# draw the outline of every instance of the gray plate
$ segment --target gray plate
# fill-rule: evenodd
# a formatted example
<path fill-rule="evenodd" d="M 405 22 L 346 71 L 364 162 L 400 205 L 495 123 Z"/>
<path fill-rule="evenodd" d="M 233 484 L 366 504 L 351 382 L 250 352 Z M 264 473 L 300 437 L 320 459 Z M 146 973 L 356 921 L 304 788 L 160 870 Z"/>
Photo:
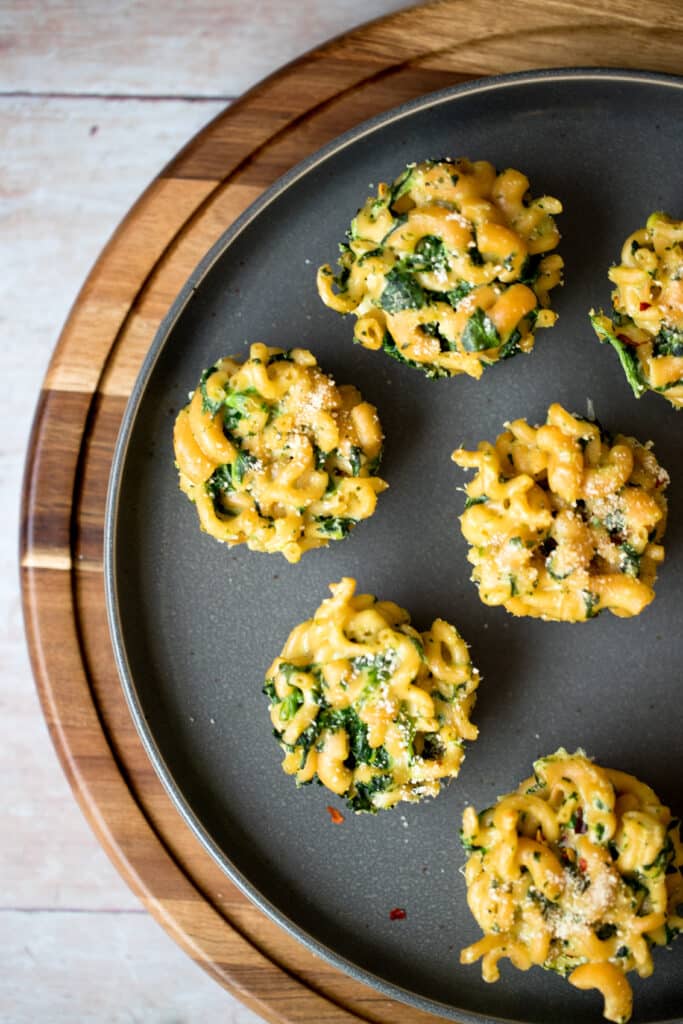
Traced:
<path fill-rule="evenodd" d="M 634 401 L 612 349 L 597 344 L 585 313 L 593 304 L 609 306 L 608 265 L 617 258 L 622 240 L 656 208 L 683 216 L 681 105 L 683 81 L 644 73 L 580 71 L 543 72 L 479 81 L 415 101 L 347 134 L 283 178 L 227 232 L 196 270 L 159 331 L 130 400 L 114 462 L 107 518 L 107 581 L 111 626 L 124 688 L 148 755 L 183 816 L 225 871 L 262 909 L 317 953 L 388 994 L 456 1021 L 599 1022 L 602 1001 L 537 968 L 523 974 L 505 964 L 498 985 L 484 985 L 478 966 L 459 966 L 458 951 L 480 935 L 466 905 L 458 831 L 464 805 L 486 806 L 529 774 L 532 760 L 559 747 L 583 747 L 600 762 L 634 773 L 654 786 L 663 801 L 682 811 L 681 675 L 682 419 L 657 395 Z M 566 286 L 554 296 L 560 324 L 539 334 L 535 352 L 488 369 L 479 383 L 464 377 L 436 382 L 351 343 L 352 323 L 325 308 L 316 296 L 315 268 L 332 260 L 353 214 L 378 181 L 392 179 L 408 161 L 443 156 L 483 158 L 527 172 L 534 192 L 561 196 Z M 472 583 L 458 521 L 467 476 L 449 461 L 452 448 L 496 437 L 504 420 L 522 416 L 539 423 L 553 400 L 584 414 L 589 397 L 605 426 L 654 442 L 656 454 L 672 474 L 667 554 L 654 604 L 635 620 L 620 620 L 607 613 L 583 625 L 547 624 L 484 608 Z M 322 787 L 297 788 L 282 772 L 261 689 L 264 674 L 294 624 L 307 618 L 342 574 L 357 577 L 359 588 L 405 605 L 421 629 L 439 615 L 457 624 L 484 676 L 475 715 L 481 736 L 469 749 L 460 777 L 435 800 L 332 825 L 325 805 L 338 802 Z M 171 446 L 172 421 L 204 366 L 259 339 L 281 347 L 308 346 L 339 383 L 354 382 L 378 408 L 387 437 L 383 474 L 390 484 L 374 518 L 328 549 L 307 553 L 296 567 L 279 557 L 223 547 L 199 531 L 194 509 L 178 491 Z M 680 1020 L 683 1003 L 683 949 L 655 953 L 656 974 L 644 983 L 634 977 L 636 1023 Z M 391 922 L 388 912 L 397 905 L 408 910 L 406 920 Z"/>

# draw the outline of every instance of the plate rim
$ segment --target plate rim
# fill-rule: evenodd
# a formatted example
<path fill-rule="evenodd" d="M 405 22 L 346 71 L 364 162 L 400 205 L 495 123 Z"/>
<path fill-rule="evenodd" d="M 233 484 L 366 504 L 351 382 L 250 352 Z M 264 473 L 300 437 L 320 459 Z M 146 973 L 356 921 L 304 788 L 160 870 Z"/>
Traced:
<path fill-rule="evenodd" d="M 163 318 L 142 363 L 126 405 L 113 453 L 105 504 L 103 560 L 107 624 L 120 684 L 140 741 L 166 793 L 186 825 L 228 878 L 255 906 L 310 951 L 358 981 L 423 1012 L 442 1015 L 442 1019 L 464 1024 L 527 1024 L 526 1020 L 471 1012 L 419 994 L 383 978 L 346 958 L 299 926 L 262 894 L 233 863 L 224 850 L 215 842 L 190 805 L 158 747 L 137 692 L 124 641 L 117 582 L 117 525 L 122 476 L 135 422 L 152 373 L 175 326 L 192 297 L 221 256 L 266 208 L 309 172 L 366 135 L 421 111 L 467 96 L 541 82 L 582 81 L 634 82 L 683 90 L 683 76 L 643 69 L 584 67 L 534 69 L 478 78 L 424 94 L 365 120 L 336 137 L 288 170 L 262 192 L 225 230 L 195 266 Z M 680 1024 L 679 1019 L 667 1018 L 650 1024 Z"/>

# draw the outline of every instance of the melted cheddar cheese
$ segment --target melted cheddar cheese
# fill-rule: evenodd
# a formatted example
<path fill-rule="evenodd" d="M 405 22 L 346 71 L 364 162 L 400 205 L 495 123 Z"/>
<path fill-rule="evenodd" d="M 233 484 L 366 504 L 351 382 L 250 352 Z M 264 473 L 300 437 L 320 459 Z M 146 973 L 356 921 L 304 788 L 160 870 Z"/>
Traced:
<path fill-rule="evenodd" d="M 457 465 L 478 471 L 466 488 L 467 500 L 460 527 L 471 548 L 468 555 L 481 600 L 488 605 L 502 605 L 514 615 L 539 617 L 547 620 L 584 621 L 607 608 L 621 618 L 639 614 L 653 599 L 657 568 L 665 556 L 662 542 L 668 507 L 663 492 L 670 479 L 659 465 L 650 447 L 622 434 L 611 439 L 598 424 L 572 415 L 556 403 L 549 408 L 546 424 L 535 428 L 522 419 L 509 423 L 494 445 L 481 441 L 476 452 L 457 449 L 452 456 Z"/>
<path fill-rule="evenodd" d="M 465 373 L 478 379 L 486 366 L 533 347 L 535 328 L 552 326 L 557 315 L 549 309 L 549 291 L 561 282 L 562 258 L 551 253 L 560 239 L 553 215 L 562 211 L 561 203 L 553 197 L 529 198 L 529 180 L 519 171 L 508 169 L 498 175 L 490 162 L 462 160 L 426 161 L 409 167 L 392 185 L 380 184 L 376 197 L 370 197 L 352 222 L 347 243 L 343 245 L 336 276 L 328 264 L 318 271 L 318 291 L 324 303 L 337 311 L 357 315 L 353 339 L 369 349 L 380 350 L 435 377 Z"/>
<path fill-rule="evenodd" d="M 477 729 L 469 720 L 480 676 L 471 663 L 467 646 L 453 626 L 438 618 L 422 635 L 410 625 L 409 614 L 391 601 L 379 601 L 369 594 L 355 595 L 355 580 L 346 578 L 330 586 L 332 597 L 324 600 L 311 619 L 298 625 L 269 669 L 264 690 L 269 697 L 271 721 L 285 753 L 283 771 L 295 775 L 298 786 L 317 779 L 327 788 L 346 799 L 352 810 L 373 812 L 404 800 L 413 802 L 438 793 L 442 780 L 456 776 L 464 756 L 463 741 L 477 739 Z"/>
<path fill-rule="evenodd" d="M 352 385 L 338 386 L 318 368 L 314 355 L 303 349 L 284 350 L 253 344 L 246 362 L 227 357 L 206 370 L 188 405 L 177 416 L 174 432 L 174 447 L 181 488 L 195 505 L 202 529 L 231 546 L 243 543 L 256 552 L 281 552 L 289 562 L 297 562 L 305 550 L 327 546 L 328 541 L 342 539 L 357 522 L 374 514 L 377 496 L 388 485 L 376 475 L 381 456 L 383 437 L 376 410 Z"/>
<path fill-rule="evenodd" d="M 462 951 L 461 963 L 471 964 L 481 958 L 484 981 L 494 982 L 499 979 L 498 961 L 505 956 L 522 971 L 536 964 L 568 977 L 570 983 L 580 989 L 597 988 L 603 996 L 605 1019 L 623 1024 L 631 1017 L 632 991 L 625 974 L 633 969 L 643 978 L 653 973 L 651 946 L 667 944 L 683 927 L 678 905 L 683 901 L 683 851 L 678 824 L 650 787 L 624 772 L 598 767 L 580 750 L 573 754 L 562 749 L 534 763 L 534 776 L 479 815 L 471 805 L 463 814 L 462 842 L 470 854 L 465 869 L 468 904 L 485 937 Z"/>
<path fill-rule="evenodd" d="M 613 313 L 611 318 L 591 311 L 591 321 L 600 340 L 610 342 L 616 350 L 634 394 L 639 397 L 647 390 L 659 392 L 677 409 L 683 408 L 683 220 L 676 221 L 664 213 L 658 212 L 650 216 L 645 227 L 636 231 L 627 238 L 622 248 L 620 264 L 611 268 L 607 275 L 616 287 L 612 294 Z"/>

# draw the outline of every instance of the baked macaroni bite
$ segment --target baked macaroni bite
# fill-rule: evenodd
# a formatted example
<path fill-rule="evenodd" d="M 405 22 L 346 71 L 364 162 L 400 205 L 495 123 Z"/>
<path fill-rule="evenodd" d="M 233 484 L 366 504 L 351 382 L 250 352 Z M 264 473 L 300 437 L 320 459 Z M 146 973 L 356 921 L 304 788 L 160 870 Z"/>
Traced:
<path fill-rule="evenodd" d="M 229 546 L 244 543 L 254 551 L 282 553 L 289 562 L 297 562 L 304 551 L 344 538 L 357 522 L 374 514 L 378 494 L 388 486 L 377 474 L 382 451 L 383 436 L 376 410 L 352 385 L 338 385 L 320 369 L 310 351 L 297 348 L 287 351 L 254 343 L 244 363 L 233 357 L 222 359 L 203 373 L 199 385 L 177 417 L 174 432 L 174 447 L 181 488 L 195 505 L 202 529 Z"/>
<path fill-rule="evenodd" d="M 653 974 L 652 945 L 668 945 L 683 927 L 678 907 L 683 900 L 683 851 L 678 824 L 650 787 L 624 772 L 597 766 L 580 750 L 571 755 L 564 748 L 534 763 L 534 776 L 479 815 L 471 805 L 463 814 L 462 843 L 470 854 L 465 869 L 468 904 L 485 937 L 462 951 L 460 961 L 467 965 L 481 959 L 483 979 L 490 983 L 499 980 L 498 960 L 506 957 L 521 971 L 537 965 L 559 973 L 578 989 L 597 989 L 604 998 L 604 1018 L 617 1024 L 626 1024 L 632 1013 L 632 991 L 625 974 L 634 970 L 643 978 Z"/>
<path fill-rule="evenodd" d="M 657 461 L 650 445 L 623 435 L 609 436 L 599 425 L 568 413 L 562 406 L 553 403 L 548 410 L 546 425 L 534 427 L 521 418 L 509 424 L 493 445 L 482 441 L 475 452 L 458 449 L 451 456 L 459 466 L 478 471 L 466 488 L 465 510 L 460 519 L 463 535 L 470 545 L 468 558 L 474 567 L 471 579 L 478 585 L 480 598 L 486 605 L 502 605 L 514 615 L 575 622 L 592 618 L 605 609 L 622 618 L 637 615 L 653 600 L 657 568 L 664 558 L 663 538 L 668 507 L 663 493 L 670 479 Z"/>
<path fill-rule="evenodd" d="M 636 397 L 648 390 L 659 392 L 677 409 L 683 407 L 683 220 L 676 221 L 663 212 L 655 212 L 648 218 L 646 226 L 630 235 L 623 245 L 620 264 L 611 268 L 607 275 L 616 287 L 612 294 L 613 312 L 611 317 L 591 311 L 590 316 L 595 331 L 601 341 L 611 343 L 616 350 L 627 378 Z"/>
<path fill-rule="evenodd" d="M 410 165 L 391 185 L 380 183 L 376 197 L 369 197 L 352 222 L 346 243 L 342 243 L 337 275 L 327 264 L 318 270 L 318 291 L 324 303 L 338 312 L 357 315 L 353 339 L 369 349 L 380 350 L 434 378 L 464 373 L 479 379 L 485 366 L 533 348 L 536 328 L 552 326 L 557 315 L 549 309 L 549 291 L 561 282 L 563 260 L 552 252 L 560 238 L 553 216 L 563 210 L 560 201 L 551 197 L 530 198 L 528 177 L 512 168 L 498 174 L 490 162 L 446 159 Z"/>
<path fill-rule="evenodd" d="M 353 811 L 374 812 L 402 801 L 415 801 L 438 794 L 442 780 L 457 776 L 464 755 L 463 742 L 477 738 L 477 728 L 469 720 L 480 676 L 471 663 L 467 646 L 453 626 L 438 618 L 424 634 L 411 627 L 408 613 L 391 601 L 379 601 L 369 594 L 355 595 L 356 580 L 345 578 L 330 587 L 332 597 L 324 600 L 311 619 L 297 626 L 269 670 L 264 689 L 270 700 L 270 718 L 285 755 L 282 766 L 301 785 L 317 780 L 345 800 Z"/>

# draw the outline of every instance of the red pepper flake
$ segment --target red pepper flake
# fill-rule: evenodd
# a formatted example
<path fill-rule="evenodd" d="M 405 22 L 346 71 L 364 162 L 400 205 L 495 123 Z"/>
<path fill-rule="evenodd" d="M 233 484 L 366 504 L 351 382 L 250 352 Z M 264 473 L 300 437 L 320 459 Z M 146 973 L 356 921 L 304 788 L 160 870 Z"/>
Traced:
<path fill-rule="evenodd" d="M 623 333 L 616 334 L 616 336 L 619 340 L 629 345 L 635 344 L 632 339 Z"/>
<path fill-rule="evenodd" d="M 337 809 L 332 806 L 328 805 L 326 808 L 330 816 L 331 820 L 333 824 L 340 824 L 344 822 L 344 817 Z"/>
<path fill-rule="evenodd" d="M 394 921 L 397 920 L 402 920 L 406 918 L 407 914 L 406 910 L 402 908 L 396 907 L 391 910 L 389 914 L 390 920 Z"/>
<path fill-rule="evenodd" d="M 651 304 L 647 302 L 643 301 L 642 300 L 639 304 L 639 308 L 641 312 L 642 311 L 649 309 L 651 306 Z"/>
<path fill-rule="evenodd" d="M 580 858 L 578 862 L 578 867 L 581 872 L 585 872 L 588 866 L 587 862 L 585 858 Z"/>

